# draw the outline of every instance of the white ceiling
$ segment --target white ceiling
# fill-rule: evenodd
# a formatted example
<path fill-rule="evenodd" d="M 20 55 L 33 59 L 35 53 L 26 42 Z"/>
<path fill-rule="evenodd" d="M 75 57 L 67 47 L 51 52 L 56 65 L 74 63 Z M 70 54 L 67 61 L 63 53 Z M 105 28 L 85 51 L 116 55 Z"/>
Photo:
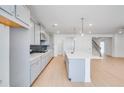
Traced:
<path fill-rule="evenodd" d="M 43 23 L 45 27 L 46 27 L 49 32 L 54 33 L 59 30 L 61 34 L 62 33 L 70 34 L 79 33 L 81 30 L 81 22 L 80 18 L 84 17 L 84 32 L 87 33 L 88 33 L 90 29 L 92 32 L 93 33 L 113 33 L 117 32 L 120 28 L 124 28 L 124 6 L 114 5 L 107 6 L 103 5 L 83 5 L 38 5 L 34 6 L 30 6 L 32 14 L 36 17 L 39 22 Z M 54 24 L 56 23 L 59 25 L 56 27 L 51 26 Z M 89 28 L 89 25 L 87 24 L 93 24 L 93 26 Z"/>

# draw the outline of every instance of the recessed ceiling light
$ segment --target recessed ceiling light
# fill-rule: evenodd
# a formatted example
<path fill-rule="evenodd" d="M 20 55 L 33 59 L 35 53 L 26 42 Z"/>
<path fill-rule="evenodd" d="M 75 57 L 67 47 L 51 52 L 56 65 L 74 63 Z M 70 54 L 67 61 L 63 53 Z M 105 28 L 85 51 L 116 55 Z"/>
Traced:
<path fill-rule="evenodd" d="M 121 31 L 117 32 L 120 34 L 123 32 Z"/>
<path fill-rule="evenodd" d="M 51 26 L 56 27 L 58 26 L 58 24 L 54 24 Z"/>
<path fill-rule="evenodd" d="M 119 30 L 118 33 L 121 34 L 124 32 L 124 28 L 123 28 Z"/>
<path fill-rule="evenodd" d="M 90 28 L 93 24 L 89 24 Z"/>
<path fill-rule="evenodd" d="M 81 33 L 82 38 L 84 35 L 84 33 Z"/>

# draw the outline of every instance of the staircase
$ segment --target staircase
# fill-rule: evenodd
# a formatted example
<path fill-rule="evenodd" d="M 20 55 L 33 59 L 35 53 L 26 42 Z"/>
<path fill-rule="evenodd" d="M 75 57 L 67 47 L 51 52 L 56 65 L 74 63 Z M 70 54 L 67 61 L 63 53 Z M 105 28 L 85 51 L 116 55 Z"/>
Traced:
<path fill-rule="evenodd" d="M 97 44 L 95 40 L 92 40 L 92 58 L 95 59 L 102 59 L 103 58 L 101 52 L 101 47 Z"/>

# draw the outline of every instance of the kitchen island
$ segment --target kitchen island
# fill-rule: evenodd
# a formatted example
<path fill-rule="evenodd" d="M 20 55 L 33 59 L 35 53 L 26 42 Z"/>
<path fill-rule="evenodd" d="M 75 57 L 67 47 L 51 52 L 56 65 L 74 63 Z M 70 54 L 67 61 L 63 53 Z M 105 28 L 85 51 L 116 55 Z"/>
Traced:
<path fill-rule="evenodd" d="M 66 52 L 65 55 L 66 69 L 67 67 L 68 79 L 72 82 L 91 82 L 90 75 L 90 57 L 83 55 L 80 53 L 72 53 L 72 54 L 68 52 Z"/>

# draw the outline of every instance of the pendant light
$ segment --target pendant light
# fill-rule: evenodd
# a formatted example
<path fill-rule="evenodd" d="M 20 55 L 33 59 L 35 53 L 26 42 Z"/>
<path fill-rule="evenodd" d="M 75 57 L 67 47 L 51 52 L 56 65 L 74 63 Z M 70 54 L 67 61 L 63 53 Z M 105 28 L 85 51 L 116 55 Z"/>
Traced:
<path fill-rule="evenodd" d="M 84 36 L 83 29 L 83 22 L 84 18 L 82 17 L 81 19 L 82 23 L 82 27 L 81 36 L 83 37 Z"/>

